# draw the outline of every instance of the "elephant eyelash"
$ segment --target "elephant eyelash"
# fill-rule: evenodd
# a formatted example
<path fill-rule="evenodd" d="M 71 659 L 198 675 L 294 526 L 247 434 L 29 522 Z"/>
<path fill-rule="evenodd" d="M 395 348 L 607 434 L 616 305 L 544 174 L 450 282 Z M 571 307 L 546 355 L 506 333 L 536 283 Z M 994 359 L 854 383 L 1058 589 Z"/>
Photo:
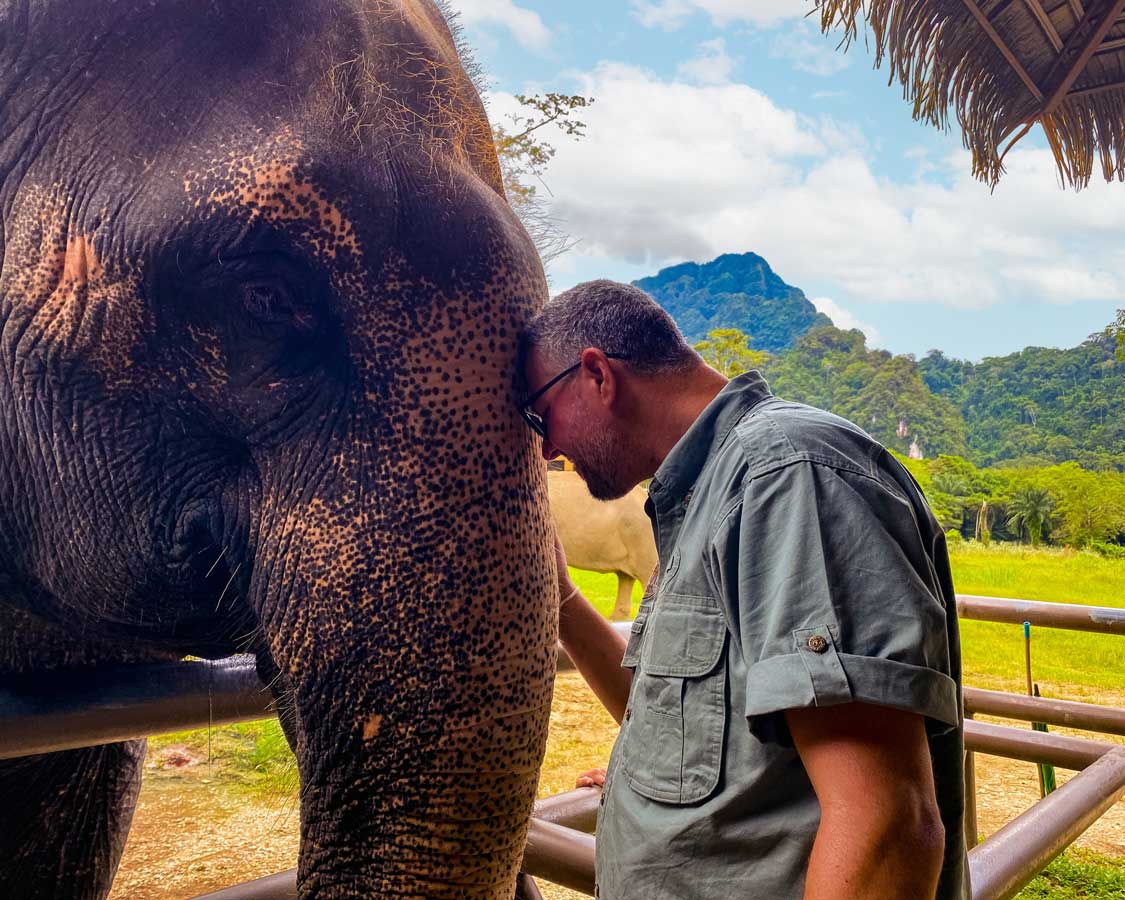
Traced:
<path fill-rule="evenodd" d="M 241 282 L 236 289 L 240 306 L 254 322 L 264 325 L 286 325 L 298 332 L 307 333 L 316 329 L 318 322 L 317 310 L 308 296 L 296 291 L 285 282 L 278 279 L 257 279 Z"/>

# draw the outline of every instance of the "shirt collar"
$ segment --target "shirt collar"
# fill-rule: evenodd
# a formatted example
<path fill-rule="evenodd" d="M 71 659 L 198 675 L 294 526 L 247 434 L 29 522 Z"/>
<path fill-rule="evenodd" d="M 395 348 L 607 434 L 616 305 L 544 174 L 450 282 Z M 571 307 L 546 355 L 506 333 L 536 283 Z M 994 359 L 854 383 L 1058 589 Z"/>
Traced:
<path fill-rule="evenodd" d="M 731 380 L 704 409 L 668 454 L 657 470 L 650 486 L 650 492 L 659 505 L 667 500 L 679 501 L 694 484 L 706 462 L 717 448 L 724 443 L 730 432 L 749 410 L 773 394 L 759 371 L 750 371 Z"/>

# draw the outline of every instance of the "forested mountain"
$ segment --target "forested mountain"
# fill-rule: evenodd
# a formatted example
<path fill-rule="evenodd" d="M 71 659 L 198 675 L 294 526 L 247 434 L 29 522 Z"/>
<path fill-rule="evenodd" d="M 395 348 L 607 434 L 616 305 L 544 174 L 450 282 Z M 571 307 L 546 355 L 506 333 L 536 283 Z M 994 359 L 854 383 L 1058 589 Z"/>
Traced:
<path fill-rule="evenodd" d="M 1125 362 L 1116 357 L 1114 338 L 1095 335 L 1079 346 L 1065 350 L 1034 348 L 974 363 L 953 359 L 934 349 L 922 361 L 867 347 L 862 333 L 837 329 L 795 288 L 784 283 L 760 256 L 751 253 L 722 256 L 707 264 L 685 263 L 634 283 L 654 296 L 673 316 L 691 342 L 699 342 L 721 329 L 737 329 L 749 337 L 748 347 L 771 351 L 762 369 L 778 395 L 828 409 L 854 421 L 887 446 L 903 454 L 932 458 L 942 454 L 962 456 L 978 466 L 1028 466 L 1075 462 L 1088 470 L 1125 469 Z M 723 347 L 729 359 L 738 359 L 736 332 L 725 332 L 709 344 Z"/>
<path fill-rule="evenodd" d="M 987 358 L 978 364 L 949 359 L 935 349 L 917 364 L 929 389 L 957 404 L 968 426 L 968 456 L 980 465 L 992 465 L 1009 460 L 1037 463 L 1077 461 L 1086 468 L 1122 467 L 1125 457 L 1125 363 L 1116 358 L 1114 338 L 1098 335 L 1073 348 L 1063 350 L 1031 347 L 1004 357 Z"/>
<path fill-rule="evenodd" d="M 917 363 L 910 356 L 895 356 L 884 350 L 868 350 L 863 333 L 823 326 L 804 334 L 791 350 L 771 357 L 763 369 L 772 389 L 780 396 L 824 408 L 850 419 L 888 447 L 906 455 L 931 457 L 940 454 L 964 455 L 966 451 L 966 424 L 953 402 L 930 391 L 922 379 Z"/>
<path fill-rule="evenodd" d="M 791 347 L 799 336 L 813 327 L 832 324 L 828 317 L 818 312 L 802 291 L 787 284 L 775 274 L 763 258 L 753 253 L 723 255 L 706 264 L 686 263 L 661 270 L 657 275 L 641 279 L 633 284 L 652 295 L 672 316 L 690 342 L 703 340 L 711 330 L 735 327 L 751 337 L 752 348 L 776 352 Z"/>

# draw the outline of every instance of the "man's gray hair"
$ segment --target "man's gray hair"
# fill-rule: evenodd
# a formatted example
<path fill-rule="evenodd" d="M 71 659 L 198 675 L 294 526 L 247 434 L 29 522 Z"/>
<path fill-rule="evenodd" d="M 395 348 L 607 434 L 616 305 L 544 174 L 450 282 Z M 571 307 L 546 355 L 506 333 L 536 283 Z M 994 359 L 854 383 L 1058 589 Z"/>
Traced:
<path fill-rule="evenodd" d="M 561 367 L 577 362 L 583 349 L 594 347 L 609 355 L 622 357 L 637 373 L 648 375 L 682 373 L 700 364 L 701 358 L 687 343 L 671 316 L 645 292 L 633 286 L 606 280 L 597 280 L 580 284 L 554 297 L 530 321 L 524 333 L 524 351 L 536 346 L 555 365 Z"/>

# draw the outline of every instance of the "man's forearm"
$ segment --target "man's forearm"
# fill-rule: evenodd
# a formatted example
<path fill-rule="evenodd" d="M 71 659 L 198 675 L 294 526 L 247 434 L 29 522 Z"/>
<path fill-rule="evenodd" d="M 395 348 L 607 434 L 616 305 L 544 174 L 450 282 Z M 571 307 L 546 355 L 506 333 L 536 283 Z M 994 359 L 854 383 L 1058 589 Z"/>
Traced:
<path fill-rule="evenodd" d="M 622 720 L 631 684 L 631 672 L 620 665 L 626 646 L 625 639 L 615 631 L 607 620 L 579 593 L 570 599 L 560 611 L 559 630 L 561 642 L 580 673 L 596 695 L 619 724 Z"/>

